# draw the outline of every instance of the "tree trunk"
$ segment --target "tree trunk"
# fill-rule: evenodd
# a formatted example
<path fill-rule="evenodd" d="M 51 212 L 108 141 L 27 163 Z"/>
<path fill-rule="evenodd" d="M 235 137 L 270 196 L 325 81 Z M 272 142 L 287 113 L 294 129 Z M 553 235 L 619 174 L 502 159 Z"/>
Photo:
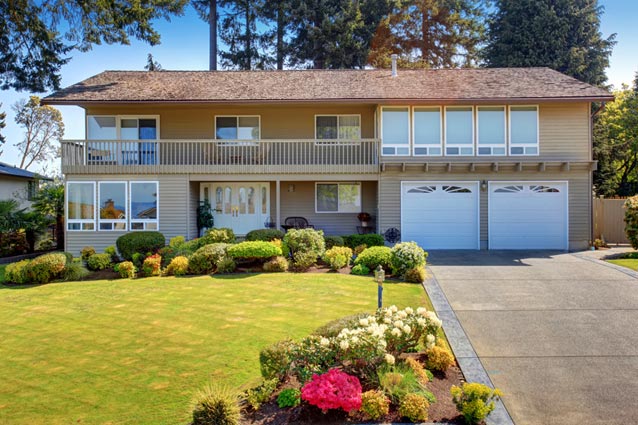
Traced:
<path fill-rule="evenodd" d="M 210 45 L 209 60 L 209 71 L 217 70 L 217 0 L 209 0 L 209 41 Z"/>
<path fill-rule="evenodd" d="M 277 66 L 276 64 L 278 70 L 283 70 L 284 60 L 284 23 L 285 25 L 284 18 L 285 14 L 283 1 L 279 1 L 277 13 L 277 33 L 276 58 Z"/>
<path fill-rule="evenodd" d="M 248 70 L 252 70 L 252 59 L 251 50 L 252 44 L 251 21 L 251 11 L 250 2 L 246 3 L 245 14 L 246 35 L 245 50 L 245 60 L 244 69 Z"/>
<path fill-rule="evenodd" d="M 61 215 L 56 217 L 56 225 L 55 232 L 56 242 L 56 246 L 58 250 L 64 250 L 65 242 L 65 223 L 64 216 Z"/>

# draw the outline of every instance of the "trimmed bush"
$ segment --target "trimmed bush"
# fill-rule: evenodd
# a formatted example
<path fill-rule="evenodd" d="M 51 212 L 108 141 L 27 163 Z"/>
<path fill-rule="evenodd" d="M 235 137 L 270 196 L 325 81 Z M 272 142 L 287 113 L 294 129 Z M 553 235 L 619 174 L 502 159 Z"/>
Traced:
<path fill-rule="evenodd" d="M 239 260 L 251 261 L 268 259 L 273 257 L 282 255 L 282 249 L 269 242 L 261 241 L 246 241 L 228 247 L 227 252 L 228 256 L 234 259 Z"/>
<path fill-rule="evenodd" d="M 288 261 L 285 257 L 281 256 L 276 256 L 278 257 L 273 258 L 265 263 L 264 262 L 263 269 L 266 272 L 286 272 L 289 266 Z"/>
<path fill-rule="evenodd" d="M 475 424 L 484 420 L 495 408 L 495 401 L 503 395 L 500 390 L 491 388 L 483 384 L 477 383 L 463 383 L 462 387 L 452 386 L 450 391 L 454 402 L 458 410 L 468 424 Z"/>
<path fill-rule="evenodd" d="M 351 270 L 351 274 L 356 275 L 361 275 L 361 276 L 370 274 L 370 269 L 366 266 L 362 264 L 356 264 Z"/>
<path fill-rule="evenodd" d="M 347 247 L 341 246 L 335 246 L 325 252 L 322 258 L 324 262 L 328 263 L 332 270 L 338 270 L 349 265 L 353 254 L 351 249 Z"/>
<path fill-rule="evenodd" d="M 67 252 L 63 252 L 64 256 L 65 254 L 67 264 L 73 263 L 74 258 L 72 253 Z"/>
<path fill-rule="evenodd" d="M 5 271 L 4 279 L 8 282 L 16 284 L 27 284 L 26 268 L 31 261 L 27 259 L 18 262 L 12 263 L 6 266 Z"/>
<path fill-rule="evenodd" d="M 213 243 L 215 244 L 206 245 L 198 249 L 189 259 L 189 273 L 198 275 L 211 273 L 215 270 L 218 262 L 227 257 L 227 249 L 229 245 L 225 243 Z"/>
<path fill-rule="evenodd" d="M 216 263 L 216 268 L 218 273 L 222 273 L 223 274 L 228 273 L 232 273 L 236 268 L 236 264 L 234 260 L 230 258 L 226 257 L 224 257 Z"/>
<path fill-rule="evenodd" d="M 311 334 L 324 337 L 329 338 L 335 337 L 345 328 L 351 329 L 357 327 L 361 318 L 362 319 L 369 317 L 371 315 L 368 313 L 358 313 L 353 315 L 352 315 L 333 320 L 322 326 L 317 329 Z"/>
<path fill-rule="evenodd" d="M 275 239 L 283 240 L 285 234 L 283 231 L 275 229 L 259 229 L 253 230 L 248 232 L 245 237 L 245 241 L 264 241 L 269 242 Z"/>
<path fill-rule="evenodd" d="M 239 425 L 241 418 L 240 398 L 238 393 L 228 387 L 217 384 L 209 384 L 201 390 L 196 393 L 193 402 L 193 425 Z"/>
<path fill-rule="evenodd" d="M 65 281 L 80 281 L 87 277 L 91 273 L 84 266 L 81 262 L 70 262 L 72 263 L 67 263 L 61 277 Z"/>
<path fill-rule="evenodd" d="M 271 241 L 272 244 L 278 247 L 282 250 L 282 254 L 284 257 L 289 258 L 290 254 L 290 250 L 287 244 L 280 239 L 275 239 Z"/>
<path fill-rule="evenodd" d="M 407 394 L 401 401 L 399 408 L 399 413 L 402 417 L 406 417 L 412 422 L 422 422 L 428 419 L 429 403 L 425 396 L 420 394 Z"/>
<path fill-rule="evenodd" d="M 425 365 L 427 369 L 431 370 L 444 372 L 456 362 L 453 355 L 447 347 L 443 346 L 441 342 L 437 342 L 437 344 L 426 350 L 426 363 Z"/>
<path fill-rule="evenodd" d="M 117 254 L 117 250 L 115 246 L 107 246 L 109 247 L 105 248 L 104 253 L 110 255 L 112 263 L 113 262 L 117 262 L 119 259 Z"/>
<path fill-rule="evenodd" d="M 625 233 L 633 249 L 638 249 L 638 195 L 636 195 L 627 199 L 624 204 L 625 214 L 624 220 L 625 222 Z"/>
<path fill-rule="evenodd" d="M 324 236 L 326 250 L 334 247 L 337 246 L 341 247 L 346 246 L 345 243 L 344 238 L 340 236 Z"/>
<path fill-rule="evenodd" d="M 186 244 L 182 245 L 177 247 L 166 246 L 160 249 L 158 253 L 162 258 L 162 266 L 167 268 L 173 259 L 179 256 L 189 257 L 195 251 L 191 251 L 186 248 Z"/>
<path fill-rule="evenodd" d="M 293 263 L 294 269 L 298 271 L 304 271 L 316 264 L 317 258 L 314 252 L 299 252 L 294 256 Z"/>
<path fill-rule="evenodd" d="M 261 374 L 264 379 L 268 380 L 276 378 L 282 381 L 285 376 L 290 364 L 290 349 L 294 346 L 294 342 L 289 339 L 285 340 L 279 341 L 261 350 L 259 357 Z"/>
<path fill-rule="evenodd" d="M 367 418 L 374 420 L 378 420 L 385 416 L 389 413 L 390 401 L 382 391 L 374 390 L 363 392 L 362 397 L 362 402 L 360 411 L 365 414 Z"/>
<path fill-rule="evenodd" d="M 277 398 L 277 403 L 280 408 L 294 407 L 298 406 L 301 402 L 301 390 L 294 388 L 288 388 L 281 391 Z"/>
<path fill-rule="evenodd" d="M 176 236 L 170 239 L 169 242 L 169 246 L 173 248 L 178 248 L 185 244 L 185 240 L 184 236 L 179 235 L 181 236 Z"/>
<path fill-rule="evenodd" d="M 105 253 L 103 254 L 95 254 L 89 257 L 87 261 L 87 266 L 89 270 L 94 271 L 100 271 L 109 268 L 111 265 L 112 258 L 110 254 Z"/>
<path fill-rule="evenodd" d="M 158 254 L 154 254 L 144 259 L 143 265 L 143 269 L 145 276 L 161 276 L 161 256 Z"/>
<path fill-rule="evenodd" d="M 232 229 L 228 228 L 212 228 L 206 232 L 206 233 L 202 238 L 204 245 L 207 245 L 217 243 L 224 243 L 231 244 L 235 242 L 235 235 Z"/>
<path fill-rule="evenodd" d="M 355 266 L 361 264 L 366 266 L 370 270 L 375 270 L 380 264 L 386 271 L 391 269 L 392 250 L 388 247 L 382 246 L 372 246 L 372 247 L 365 249 L 362 253 L 358 255 L 354 262 Z"/>
<path fill-rule="evenodd" d="M 318 231 L 314 229 L 309 228 L 305 229 L 289 229 L 284 238 L 284 241 L 290 249 L 293 257 L 293 265 L 299 269 L 306 269 L 316 263 L 317 258 L 321 257 L 325 251 L 325 242 L 323 236 L 323 231 Z"/>
<path fill-rule="evenodd" d="M 408 283 L 421 283 L 425 281 L 427 274 L 425 269 L 422 265 L 421 267 L 412 268 L 407 270 L 404 276 L 404 281 Z"/>
<path fill-rule="evenodd" d="M 136 267 L 135 266 L 132 262 L 128 261 L 124 261 L 116 265 L 115 270 L 115 271 L 119 273 L 120 277 L 125 278 L 135 278 L 136 271 Z"/>
<path fill-rule="evenodd" d="M 66 256 L 61 253 L 49 253 L 38 257 L 33 260 L 25 267 L 26 283 L 39 284 L 47 283 L 54 279 L 61 277 L 63 271 L 66 265 Z"/>
<path fill-rule="evenodd" d="M 384 246 L 385 244 L 384 238 L 382 235 L 374 234 L 365 234 L 361 235 L 357 234 L 345 236 L 343 238 L 346 246 L 354 249 L 356 247 L 360 245 L 366 245 L 367 247 L 378 246 Z"/>
<path fill-rule="evenodd" d="M 367 245 L 363 244 L 362 245 L 358 245 L 354 248 L 353 249 L 353 254 L 356 256 L 360 255 L 366 248 L 367 250 Z"/>
<path fill-rule="evenodd" d="M 268 401 L 276 389 L 279 381 L 278 379 L 264 380 L 259 386 L 252 388 L 246 391 L 245 395 L 245 399 L 252 409 L 256 411 L 264 402 Z"/>
<path fill-rule="evenodd" d="M 403 277 L 408 270 L 425 266 L 426 260 L 428 254 L 414 242 L 403 242 L 395 245 L 391 250 L 392 255 L 391 257 L 392 275 Z"/>
<path fill-rule="evenodd" d="M 165 271 L 166 275 L 182 276 L 188 274 L 189 265 L 189 261 L 187 257 L 183 256 L 178 256 L 173 258 L 170 263 L 167 267 Z"/>
<path fill-rule="evenodd" d="M 125 260 L 133 260 L 133 255 L 136 253 L 140 253 L 144 254 L 149 253 L 155 253 L 165 246 L 165 238 L 162 233 L 155 231 L 134 231 L 121 236 L 117 239 L 116 244 L 118 251 Z"/>
<path fill-rule="evenodd" d="M 81 251 L 81 256 L 82 260 L 86 262 L 92 255 L 96 254 L 96 250 L 91 246 L 85 246 Z"/>
<path fill-rule="evenodd" d="M 206 245 L 206 241 L 202 238 L 196 238 L 191 240 L 184 243 L 180 248 L 188 252 L 193 253 L 202 247 Z"/>

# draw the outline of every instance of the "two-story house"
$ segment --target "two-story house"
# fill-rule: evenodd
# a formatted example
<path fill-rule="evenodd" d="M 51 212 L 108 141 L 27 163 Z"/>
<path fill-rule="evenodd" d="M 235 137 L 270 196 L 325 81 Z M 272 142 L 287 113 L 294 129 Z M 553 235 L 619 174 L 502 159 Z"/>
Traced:
<path fill-rule="evenodd" d="M 77 252 L 87 244 L 102 250 L 127 231 L 159 230 L 168 238 L 178 235 L 197 237 L 196 214 L 200 200 L 209 199 L 217 227 L 231 227 L 239 235 L 264 226 L 281 226 L 287 216 L 301 216 L 329 235 L 356 233 L 358 212 L 370 212 L 376 232 L 398 229 L 402 240 L 414 240 L 427 249 L 577 249 L 586 247 L 591 237 L 591 189 L 592 185 L 591 104 L 612 99 L 610 93 L 546 68 L 511 69 L 398 70 L 364 70 L 218 71 L 104 72 L 44 98 L 45 105 L 78 105 L 86 110 L 86 138 L 62 141 L 62 170 L 66 178 L 68 251 Z"/>

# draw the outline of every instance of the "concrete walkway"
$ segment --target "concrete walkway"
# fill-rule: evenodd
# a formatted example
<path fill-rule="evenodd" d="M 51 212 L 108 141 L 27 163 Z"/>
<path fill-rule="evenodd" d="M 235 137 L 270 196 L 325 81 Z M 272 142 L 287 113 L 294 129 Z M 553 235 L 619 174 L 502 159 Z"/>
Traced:
<path fill-rule="evenodd" d="M 505 393 L 504 404 L 516 424 L 619 424 L 638 423 L 638 295 L 638 274 L 625 272 L 601 263 L 597 253 L 586 252 L 575 254 L 543 252 L 440 251 L 429 253 L 430 268 L 492 382 Z"/>

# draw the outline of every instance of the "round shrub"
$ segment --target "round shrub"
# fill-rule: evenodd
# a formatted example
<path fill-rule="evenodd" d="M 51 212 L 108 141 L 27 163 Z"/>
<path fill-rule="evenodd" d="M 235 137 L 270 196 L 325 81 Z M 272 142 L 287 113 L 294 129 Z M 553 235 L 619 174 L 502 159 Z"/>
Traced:
<path fill-rule="evenodd" d="M 337 369 L 330 369 L 330 371 L 321 375 L 313 375 L 312 379 L 304 385 L 301 391 L 303 400 L 306 400 L 310 404 L 318 407 L 323 410 L 334 409 L 340 408 L 347 412 L 360 409 L 361 403 L 362 387 L 357 377 L 345 373 Z"/>
<path fill-rule="evenodd" d="M 135 278 L 136 271 L 136 267 L 135 266 L 132 262 L 128 261 L 124 261 L 116 265 L 115 270 L 115 271 L 119 273 L 120 277 L 125 278 L 131 278 L 129 279 Z"/>
<path fill-rule="evenodd" d="M 369 419 L 376 420 L 380 419 L 389 413 L 390 401 L 382 391 L 374 390 L 363 392 L 362 397 L 362 402 L 360 411 L 366 415 Z"/>
<path fill-rule="evenodd" d="M 135 253 L 140 253 L 145 254 L 149 252 L 154 253 L 165 246 L 165 238 L 162 233 L 155 231 L 137 231 L 135 232 L 131 232 L 121 236 L 117 239 L 116 244 L 118 251 L 125 260 L 132 260 Z"/>
<path fill-rule="evenodd" d="M 276 256 L 278 257 L 273 258 L 265 263 L 264 262 L 263 269 L 266 272 L 286 272 L 289 266 L 288 261 L 285 257 L 281 256 Z"/>
<path fill-rule="evenodd" d="M 81 257 L 84 262 L 88 261 L 88 258 L 95 254 L 96 254 L 96 250 L 91 246 L 85 246 L 81 251 Z"/>
<path fill-rule="evenodd" d="M 246 241 L 228 247 L 227 252 L 228 256 L 234 259 L 247 261 L 262 260 L 282 255 L 282 249 L 271 243 L 263 241 Z"/>
<path fill-rule="evenodd" d="M 352 329 L 357 327 L 361 319 L 369 317 L 371 315 L 368 313 L 358 313 L 353 315 L 342 317 L 331 321 L 313 331 L 312 335 L 315 335 L 328 338 L 335 337 L 345 328 Z"/>
<path fill-rule="evenodd" d="M 196 238 L 191 240 L 184 243 L 180 248 L 188 252 L 193 253 L 205 245 L 206 245 L 206 241 L 202 238 Z"/>
<path fill-rule="evenodd" d="M 271 380 L 265 380 L 259 385 L 255 387 L 248 389 L 244 394 L 244 399 L 248 404 L 254 411 L 258 410 L 261 405 L 269 400 L 276 389 L 279 382 L 276 378 Z"/>
<path fill-rule="evenodd" d="M 116 247 L 114 246 L 107 246 L 109 247 L 105 248 L 104 253 L 110 255 L 111 257 L 112 262 L 116 262 L 118 261 L 118 257 Z"/>
<path fill-rule="evenodd" d="M 169 242 L 169 246 L 173 248 L 178 248 L 185 244 L 185 240 L 184 236 L 179 235 L 181 236 L 176 236 L 170 239 Z"/>
<path fill-rule="evenodd" d="M 454 357 L 448 348 L 437 344 L 426 350 L 426 360 L 425 364 L 427 369 L 431 370 L 444 372 L 455 363 Z"/>
<path fill-rule="evenodd" d="M 418 267 L 412 268 L 407 270 L 404 276 L 404 281 L 410 283 L 422 283 L 426 280 L 427 274 L 425 268 L 421 266 L 422 267 Z"/>
<path fill-rule="evenodd" d="M 206 232 L 204 236 L 202 236 L 203 244 L 205 245 L 217 243 L 225 243 L 230 244 L 235 242 L 235 235 L 232 229 L 228 228 L 212 228 Z"/>
<path fill-rule="evenodd" d="M 87 266 L 89 270 L 94 271 L 100 271 L 109 268 L 111 265 L 112 258 L 111 255 L 105 253 L 103 254 L 95 254 L 89 257 L 87 261 Z"/>
<path fill-rule="evenodd" d="M 399 407 L 399 413 L 402 417 L 406 417 L 412 422 L 422 422 L 428 419 L 429 403 L 426 397 L 420 394 L 411 393 L 413 394 L 407 394 L 402 400 Z"/>
<path fill-rule="evenodd" d="M 395 245 L 391 250 L 392 255 L 391 260 L 392 271 L 393 275 L 403 277 L 408 270 L 411 269 L 425 266 L 426 263 L 427 253 L 414 242 L 404 242 Z"/>
<path fill-rule="evenodd" d="M 334 247 L 337 246 L 341 247 L 346 246 L 345 243 L 344 238 L 340 236 L 324 236 L 326 250 Z"/>
<path fill-rule="evenodd" d="M 322 258 L 324 262 L 328 263 L 332 270 L 338 270 L 349 265 L 353 254 L 351 249 L 347 247 L 341 246 L 335 246 L 325 252 Z"/>
<path fill-rule="evenodd" d="M 216 263 L 216 269 L 218 273 L 222 273 L 222 274 L 235 272 L 236 267 L 237 267 L 235 262 L 232 258 L 226 257 L 224 257 Z"/>
<path fill-rule="evenodd" d="M 188 274 L 189 265 L 189 261 L 187 257 L 183 256 L 178 256 L 173 258 L 169 264 L 166 269 L 166 275 L 182 276 Z"/>
<path fill-rule="evenodd" d="M 319 257 L 323 255 L 325 251 L 325 243 L 323 235 L 323 231 L 318 231 L 310 227 L 305 229 L 289 229 L 284 238 L 284 241 L 290 249 L 293 257 L 293 263 L 297 268 L 304 269 L 313 265 Z"/>
<path fill-rule="evenodd" d="M 146 276 L 159 276 L 161 273 L 161 262 L 162 260 L 160 254 L 154 254 L 144 259 L 143 265 L 143 271 Z"/>
<path fill-rule="evenodd" d="M 283 380 L 288 370 L 290 363 L 290 350 L 294 343 L 292 340 L 285 340 L 279 341 L 261 350 L 259 357 L 261 374 L 264 379 L 268 380 L 276 378 Z"/>
<path fill-rule="evenodd" d="M 500 390 L 491 388 L 483 384 L 477 383 L 463 383 L 462 387 L 452 386 L 450 391 L 452 396 L 453 401 L 459 411 L 464 418 L 466 423 L 471 424 L 475 424 L 484 420 L 495 408 L 495 401 L 503 395 Z"/>
<path fill-rule="evenodd" d="M 264 241 L 269 242 L 275 239 L 283 240 L 284 236 L 284 232 L 280 230 L 276 229 L 259 229 L 253 230 L 248 232 L 245 237 L 245 241 Z"/>
<path fill-rule="evenodd" d="M 363 244 L 361 245 L 357 245 L 357 246 L 353 248 L 353 254 L 356 256 L 360 255 L 366 248 L 367 250 L 367 245 Z"/>
<path fill-rule="evenodd" d="M 298 406 L 301 402 L 301 390 L 294 388 L 288 388 L 281 391 L 277 398 L 277 403 L 279 408 L 294 407 Z"/>
<path fill-rule="evenodd" d="M 215 244 L 206 245 L 198 249 L 189 259 L 189 272 L 192 274 L 207 274 L 214 271 L 218 262 L 228 256 L 226 251 L 229 245 L 225 243 L 213 243 Z"/>
<path fill-rule="evenodd" d="M 72 253 L 67 252 L 63 252 L 64 256 L 65 254 L 67 264 L 73 263 L 74 258 Z"/>
<path fill-rule="evenodd" d="M 27 259 L 7 265 L 5 271 L 4 279 L 8 282 L 16 284 L 27 284 L 26 268 L 31 261 Z"/>
<path fill-rule="evenodd" d="M 38 257 L 33 260 L 25 267 L 26 283 L 41 284 L 47 283 L 61 276 L 66 264 L 66 256 L 61 253 L 50 253 Z"/>
<path fill-rule="evenodd" d="M 209 384 L 201 390 L 196 393 L 193 403 L 193 425 L 239 425 L 241 418 L 241 412 L 239 394 L 228 387 L 217 384 Z"/>
<path fill-rule="evenodd" d="M 356 275 L 360 275 L 362 276 L 370 274 L 370 269 L 366 266 L 362 264 L 356 264 L 351 270 L 351 274 Z"/>
<path fill-rule="evenodd" d="M 366 266 L 370 270 L 374 270 L 380 265 L 387 271 L 391 266 L 392 252 L 389 247 L 381 246 L 373 246 L 366 249 L 358 255 L 354 262 L 355 266 L 361 264 Z"/>
<path fill-rule="evenodd" d="M 293 260 L 293 264 L 294 268 L 298 271 L 302 271 L 306 270 L 316 264 L 317 260 L 317 257 L 314 252 L 297 252 L 294 256 Z"/>
<path fill-rule="evenodd" d="M 351 248 L 354 248 L 360 245 L 366 245 L 367 247 L 378 246 L 384 246 L 385 244 L 384 238 L 382 235 L 374 234 L 365 234 L 361 235 L 357 234 L 352 235 L 344 236 L 345 245 Z"/>

